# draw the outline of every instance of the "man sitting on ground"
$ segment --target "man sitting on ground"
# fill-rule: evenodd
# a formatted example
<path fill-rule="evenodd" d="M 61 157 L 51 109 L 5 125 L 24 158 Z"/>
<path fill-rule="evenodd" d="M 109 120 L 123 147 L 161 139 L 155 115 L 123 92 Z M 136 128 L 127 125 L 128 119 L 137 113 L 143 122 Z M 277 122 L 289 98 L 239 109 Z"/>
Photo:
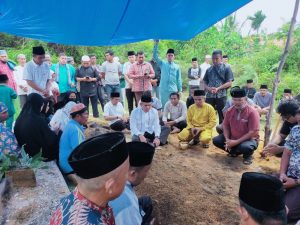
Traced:
<path fill-rule="evenodd" d="M 184 102 L 180 100 L 180 95 L 175 92 L 170 94 L 170 100 L 166 103 L 163 114 L 163 118 L 162 119 L 165 125 L 171 128 L 171 133 L 177 133 L 183 130 L 187 125 L 186 120 L 187 108 Z M 169 119 L 168 117 L 169 114 Z"/>
<path fill-rule="evenodd" d="M 136 141 L 147 142 L 152 144 L 156 146 L 162 145 L 167 143 L 167 139 L 171 129 L 165 126 L 161 127 L 159 123 L 159 118 L 158 113 L 156 109 L 152 108 L 152 98 L 148 95 L 143 94 L 141 98 L 140 107 L 135 108 L 132 112 L 130 121 L 130 126 L 132 137 L 132 141 Z"/>
<path fill-rule="evenodd" d="M 253 81 L 254 80 L 250 79 L 246 81 L 246 85 L 243 87 L 241 88 L 244 89 L 246 91 L 246 95 L 249 99 L 253 99 L 256 92 L 256 90 L 253 86 Z"/>
<path fill-rule="evenodd" d="M 260 115 L 264 115 L 268 114 L 269 111 L 272 98 L 272 94 L 268 92 L 268 86 L 264 84 L 263 83 L 260 87 L 260 91 L 255 94 L 253 100 L 256 105 L 257 106 L 255 106 Z"/>
<path fill-rule="evenodd" d="M 123 192 L 126 181 L 129 168 L 128 152 L 124 135 L 121 133 L 109 133 L 94 137 L 82 143 L 73 151 L 68 160 L 75 174 L 78 185 L 72 193 L 62 199 L 50 219 L 50 225 L 84 224 L 95 225 L 114 225 L 115 221 L 112 209 L 108 206 L 108 202 L 118 197 Z"/>
<path fill-rule="evenodd" d="M 230 156 L 235 157 L 239 155 L 239 154 L 243 154 L 244 164 L 248 165 L 252 163 L 252 156 L 253 152 L 257 149 L 258 145 L 259 135 L 259 115 L 255 109 L 249 105 L 246 101 L 246 94 L 245 90 L 236 88 L 231 91 L 231 94 L 233 103 L 233 107 L 229 108 L 225 115 L 223 126 L 223 133 L 213 138 L 213 144 L 217 147 L 222 149 L 228 152 Z"/>
<path fill-rule="evenodd" d="M 66 174 L 69 179 L 76 183 L 75 180 L 73 173 L 73 170 L 70 165 L 68 161 L 69 156 L 78 145 L 85 140 L 85 138 L 83 126 L 87 124 L 88 118 L 88 113 L 87 109 L 84 104 L 80 103 L 73 106 L 70 112 L 71 119 L 65 127 L 60 140 L 59 147 L 59 165 L 63 173 Z"/>
<path fill-rule="evenodd" d="M 299 109 L 299 106 L 297 102 L 293 100 L 285 100 L 280 103 L 277 109 L 277 111 L 280 115 L 283 121 L 284 121 L 280 130 L 275 136 L 267 145 L 263 150 L 263 155 L 274 155 L 281 156 L 284 150 L 284 148 L 285 140 L 290 133 L 291 129 L 297 124 L 296 114 Z"/>
<path fill-rule="evenodd" d="M 110 96 L 110 101 L 104 105 L 104 119 L 108 121 L 109 121 L 110 128 L 113 130 L 118 131 L 128 132 L 130 128 L 129 129 L 129 124 L 128 120 L 125 116 L 125 111 L 123 106 L 120 102 L 120 93 L 116 92 L 112 92 Z"/>
<path fill-rule="evenodd" d="M 286 209 L 284 201 L 284 191 L 283 186 L 279 180 L 272 176 L 264 174 L 253 172 L 247 172 L 242 175 L 239 192 L 239 207 L 238 209 L 241 221 L 240 220 L 240 224 L 245 225 L 286 225 L 287 223 Z"/>
<path fill-rule="evenodd" d="M 116 225 L 146 225 L 153 224 L 154 218 L 153 220 L 151 216 L 153 207 L 151 198 L 148 196 L 143 196 L 138 198 L 135 192 L 134 187 L 140 185 L 147 176 L 149 171 L 151 167 L 152 160 L 155 152 L 155 148 L 148 144 L 140 142 L 131 142 L 127 143 L 129 154 L 129 161 L 130 167 L 128 173 L 128 179 L 124 190 L 122 194 L 117 198 L 109 203 L 112 208 L 115 217 Z"/>
<path fill-rule="evenodd" d="M 199 140 L 202 144 L 202 147 L 207 148 L 210 146 L 208 145 L 212 138 L 212 130 L 216 124 L 216 113 L 213 107 L 205 102 L 205 91 L 201 90 L 194 90 L 194 99 L 195 103 L 188 109 L 187 116 L 187 127 L 182 130 L 178 135 L 179 140 L 183 142 L 189 142 L 189 145 L 195 145 L 199 143 Z"/>

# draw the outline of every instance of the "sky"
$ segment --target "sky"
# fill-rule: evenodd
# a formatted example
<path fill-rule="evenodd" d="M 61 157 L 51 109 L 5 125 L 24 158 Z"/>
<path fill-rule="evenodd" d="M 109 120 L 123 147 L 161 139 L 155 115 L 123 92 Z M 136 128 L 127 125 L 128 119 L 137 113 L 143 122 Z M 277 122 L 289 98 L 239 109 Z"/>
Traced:
<path fill-rule="evenodd" d="M 267 33 L 271 33 L 275 32 L 285 23 L 290 22 L 293 12 L 295 0 L 254 0 L 241 8 L 236 12 L 237 20 L 240 26 L 247 17 L 248 16 L 252 16 L 257 11 L 262 10 L 266 17 L 262 24 L 261 28 Z M 250 21 L 243 26 L 242 33 L 247 34 L 249 30 L 250 26 Z M 298 11 L 297 20 L 298 25 L 300 21 L 300 11 Z"/>

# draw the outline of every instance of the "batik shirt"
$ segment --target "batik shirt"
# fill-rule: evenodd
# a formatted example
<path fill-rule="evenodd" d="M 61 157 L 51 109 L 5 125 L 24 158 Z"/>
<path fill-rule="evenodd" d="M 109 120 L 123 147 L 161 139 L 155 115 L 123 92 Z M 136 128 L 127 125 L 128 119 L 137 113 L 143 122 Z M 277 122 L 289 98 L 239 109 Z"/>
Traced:
<path fill-rule="evenodd" d="M 204 81 L 208 87 L 215 87 L 217 88 L 226 83 L 234 80 L 232 71 L 229 65 L 222 64 L 217 66 L 212 66 L 209 68 L 207 70 L 203 79 Z M 207 93 L 206 97 L 209 98 L 219 98 L 226 97 L 227 93 L 227 89 L 220 89 L 216 94 L 209 92 Z"/>
<path fill-rule="evenodd" d="M 298 125 L 297 125 L 292 128 L 289 136 L 285 144 L 285 147 L 289 150 L 290 150 L 292 154 L 291 154 L 288 168 L 287 172 L 287 176 L 299 179 L 300 177 L 300 126 Z"/>
<path fill-rule="evenodd" d="M 50 225 L 109 225 L 115 225 L 115 222 L 112 210 L 108 205 L 104 208 L 100 207 L 87 199 L 82 195 L 80 193 L 77 188 L 71 194 L 61 200 L 60 203 L 51 217 L 50 221 Z"/>
<path fill-rule="evenodd" d="M 5 127 L 3 123 L 0 123 L 0 157 L 2 153 L 11 155 L 12 154 L 18 155 L 20 154 L 20 150 L 18 147 L 17 141 L 15 135 L 9 130 Z"/>

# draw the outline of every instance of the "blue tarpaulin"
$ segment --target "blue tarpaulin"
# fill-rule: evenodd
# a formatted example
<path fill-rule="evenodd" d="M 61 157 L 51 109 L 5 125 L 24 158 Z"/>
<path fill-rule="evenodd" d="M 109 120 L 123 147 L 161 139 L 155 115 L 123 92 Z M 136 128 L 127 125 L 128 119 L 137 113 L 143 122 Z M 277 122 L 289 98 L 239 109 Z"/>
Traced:
<path fill-rule="evenodd" d="M 209 0 L 46 0 L 0 0 L 0 32 L 3 32 L 29 38 L 37 39 L 49 42 L 71 45 L 114 45 L 123 44 L 150 39 L 161 39 L 188 40 L 246 4 L 252 0 L 219 0 L 215 1 Z"/>

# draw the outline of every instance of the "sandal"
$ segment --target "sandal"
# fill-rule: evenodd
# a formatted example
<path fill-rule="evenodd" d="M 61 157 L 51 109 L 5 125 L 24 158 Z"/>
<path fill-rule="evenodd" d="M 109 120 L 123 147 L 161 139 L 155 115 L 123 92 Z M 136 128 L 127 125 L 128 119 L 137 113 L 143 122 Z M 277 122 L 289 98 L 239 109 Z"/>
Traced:
<path fill-rule="evenodd" d="M 243 163 L 246 165 L 248 165 L 252 164 L 253 160 L 252 161 L 252 157 L 248 157 L 243 159 Z"/>

